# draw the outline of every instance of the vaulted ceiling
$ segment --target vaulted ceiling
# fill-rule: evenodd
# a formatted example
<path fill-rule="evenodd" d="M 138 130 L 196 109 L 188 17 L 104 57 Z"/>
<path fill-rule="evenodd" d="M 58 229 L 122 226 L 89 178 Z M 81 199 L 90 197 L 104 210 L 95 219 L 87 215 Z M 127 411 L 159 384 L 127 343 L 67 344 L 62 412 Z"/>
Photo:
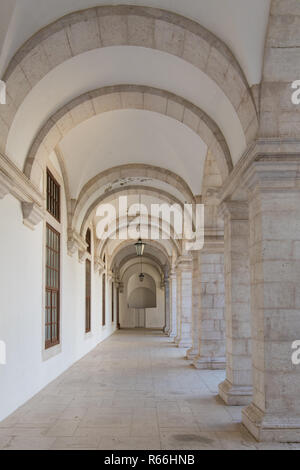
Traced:
<path fill-rule="evenodd" d="M 203 187 L 208 188 L 210 175 L 205 175 L 205 164 L 209 154 L 218 165 L 217 180 L 226 178 L 253 138 L 258 126 L 255 87 L 261 80 L 265 40 L 271 0 L 123 0 L 120 8 L 117 0 L 10 0 L 0 6 L 0 77 L 7 82 L 8 106 L 0 108 L 0 150 L 40 188 L 42 170 L 48 158 L 57 163 L 57 155 L 65 178 L 69 201 L 73 200 L 79 231 L 93 215 L 91 210 L 106 191 L 115 195 L 125 187 L 136 188 L 137 194 L 149 194 L 154 191 L 172 198 L 186 199 L 186 195 L 202 195 Z M 153 168 L 152 182 L 141 181 L 140 177 L 146 167 Z M 168 171 L 171 178 L 164 180 L 155 174 Z M 123 179 L 122 167 L 132 165 Z M 121 169 L 117 178 L 108 175 L 111 168 L 113 173 Z"/>

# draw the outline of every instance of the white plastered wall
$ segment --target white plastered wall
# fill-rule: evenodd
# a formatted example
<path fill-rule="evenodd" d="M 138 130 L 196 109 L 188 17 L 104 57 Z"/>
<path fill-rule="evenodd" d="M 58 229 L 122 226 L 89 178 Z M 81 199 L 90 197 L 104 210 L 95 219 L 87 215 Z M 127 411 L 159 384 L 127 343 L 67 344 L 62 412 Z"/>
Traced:
<path fill-rule="evenodd" d="M 76 255 L 72 259 L 67 253 L 66 227 L 64 223 L 61 244 L 62 251 L 61 266 L 61 345 L 50 353 L 44 351 L 43 330 L 43 274 L 44 268 L 43 249 L 44 223 L 40 223 L 34 232 L 24 226 L 20 203 L 10 195 L 0 201 L 1 234 L 0 255 L 0 341 L 6 342 L 7 356 L 7 365 L 0 365 L 0 422 L 68 368 L 114 332 L 116 325 L 111 323 L 111 303 L 107 302 L 107 327 L 101 327 L 102 311 L 101 277 L 92 269 L 92 329 L 91 334 L 85 335 L 85 264 L 80 264 Z M 63 219 L 65 222 L 66 208 L 63 203 Z"/>

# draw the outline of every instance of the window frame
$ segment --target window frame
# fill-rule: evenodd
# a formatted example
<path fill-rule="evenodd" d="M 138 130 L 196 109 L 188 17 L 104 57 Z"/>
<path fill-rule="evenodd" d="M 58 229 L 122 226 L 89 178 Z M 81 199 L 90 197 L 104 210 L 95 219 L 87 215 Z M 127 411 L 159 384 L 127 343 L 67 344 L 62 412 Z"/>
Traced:
<path fill-rule="evenodd" d="M 112 306 L 111 304 L 112 312 L 112 324 L 114 323 L 115 319 L 115 315 L 114 308 L 115 304 L 114 299 L 115 301 L 114 296 L 115 291 L 114 286 L 114 282 L 112 282 Z"/>
<path fill-rule="evenodd" d="M 86 236 L 85 240 L 88 246 L 87 245 L 87 250 L 88 254 L 92 255 L 91 254 L 92 250 L 92 235 L 91 230 L 89 227 L 86 232 Z"/>
<path fill-rule="evenodd" d="M 59 223 L 61 223 L 61 186 L 48 167 L 46 169 L 46 209 L 48 213 L 49 214 Z M 50 178 L 58 190 L 58 195 L 57 210 L 58 214 L 56 217 L 55 213 L 51 212 L 49 205 L 48 207 L 49 197 L 51 198 L 51 194 L 48 190 L 48 184 L 49 178 Z"/>
<path fill-rule="evenodd" d="M 102 327 L 105 327 L 106 325 L 106 273 L 103 273 L 102 278 Z"/>
<path fill-rule="evenodd" d="M 85 261 L 85 332 L 86 334 L 91 333 L 91 310 L 92 288 L 92 265 L 91 260 L 87 258 Z M 89 269 L 88 271 L 88 267 L 89 265 Z"/>
<path fill-rule="evenodd" d="M 44 293 L 45 297 L 44 310 L 44 326 L 45 336 L 44 340 L 45 350 L 48 350 L 60 344 L 61 337 L 60 324 L 61 315 L 60 306 L 61 294 L 60 290 L 61 284 L 61 234 L 56 230 L 47 221 L 46 226 L 45 255 L 45 274 L 46 272 L 45 280 Z M 58 285 L 57 289 L 53 289 L 52 287 L 47 285 L 47 268 L 53 268 L 47 264 L 47 255 L 49 249 L 53 251 L 54 250 L 47 245 L 47 233 L 48 229 L 54 233 L 58 238 L 58 242 L 59 248 L 56 253 L 58 257 Z M 53 292 L 57 294 L 56 308 L 57 310 L 57 317 L 56 322 L 52 322 L 52 298 Z M 46 296 L 50 291 L 51 297 L 51 321 L 49 324 L 47 321 L 47 317 L 46 312 L 47 308 L 46 303 Z M 54 323 L 56 323 L 57 333 L 57 338 L 54 342 L 52 339 L 52 327 Z M 51 334 L 51 340 L 46 340 L 46 330 L 47 326 L 50 326 Z"/>

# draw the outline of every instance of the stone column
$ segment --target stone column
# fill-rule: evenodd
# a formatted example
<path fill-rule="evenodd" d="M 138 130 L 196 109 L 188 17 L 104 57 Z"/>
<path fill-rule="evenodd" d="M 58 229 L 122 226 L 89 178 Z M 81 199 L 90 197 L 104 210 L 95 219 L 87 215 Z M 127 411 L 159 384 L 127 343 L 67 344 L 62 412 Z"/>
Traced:
<path fill-rule="evenodd" d="M 199 267 L 199 252 L 197 251 L 192 253 L 193 259 L 193 265 L 192 288 L 192 310 L 192 346 L 187 352 L 187 359 L 194 360 L 199 354 L 199 332 L 200 310 L 201 305 L 200 294 L 200 290 Z"/>
<path fill-rule="evenodd" d="M 192 344 L 192 271 L 193 265 L 191 256 L 183 256 L 178 260 L 177 269 L 177 319 L 178 317 L 177 326 L 178 329 L 175 341 L 178 347 L 187 348 L 191 348 Z"/>
<path fill-rule="evenodd" d="M 224 282 L 224 257 L 223 253 L 224 247 L 222 242 L 222 246 L 209 248 L 206 242 L 206 246 L 201 252 L 199 256 L 200 284 L 201 300 L 199 326 L 199 354 L 195 359 L 193 363 L 196 368 L 201 369 L 225 369 L 226 364 L 225 353 L 225 320 L 224 309 L 225 305 Z"/>
<path fill-rule="evenodd" d="M 246 174 L 246 183 L 249 190 L 250 254 L 251 278 L 251 296 L 253 351 L 253 401 L 243 412 L 243 423 L 259 441 L 300 442 L 300 367 L 292 363 L 292 343 L 296 340 L 300 340 L 300 158 L 297 154 L 274 157 L 263 157 L 253 163 Z"/>
<path fill-rule="evenodd" d="M 165 280 L 165 312 L 166 324 L 164 329 L 164 333 L 167 335 L 169 335 L 170 331 L 170 291 L 169 280 L 167 277 Z"/>
<path fill-rule="evenodd" d="M 226 306 L 225 310 L 226 326 L 226 380 L 219 387 L 219 394 L 226 404 L 233 406 L 249 405 L 252 398 L 252 366 L 251 343 L 251 319 L 250 296 L 249 238 L 248 202 L 237 202 L 231 201 L 222 204 L 220 212 L 224 215 L 225 269 L 225 292 Z"/>
<path fill-rule="evenodd" d="M 177 284 L 176 273 L 171 271 L 169 279 L 170 295 L 170 328 L 169 337 L 173 339 L 177 336 L 177 297 L 176 293 L 177 289 Z"/>
<path fill-rule="evenodd" d="M 177 346 L 179 343 L 180 339 L 181 327 L 180 329 L 181 317 L 181 273 L 177 268 L 176 270 L 176 337 L 174 338 L 174 342 Z"/>

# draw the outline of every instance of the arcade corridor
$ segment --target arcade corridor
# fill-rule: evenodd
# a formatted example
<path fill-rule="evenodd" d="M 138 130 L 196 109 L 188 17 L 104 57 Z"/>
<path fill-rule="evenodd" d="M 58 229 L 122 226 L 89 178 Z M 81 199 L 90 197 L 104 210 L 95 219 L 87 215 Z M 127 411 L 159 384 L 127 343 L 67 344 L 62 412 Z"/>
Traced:
<path fill-rule="evenodd" d="M 11 416 L 0 424 L 0 449 L 70 449 L 141 450 L 237 449 L 296 449 L 298 445 L 257 443 L 240 424 L 242 407 L 226 407 L 218 397 L 218 384 L 224 379 L 225 371 L 197 371 L 184 357 L 184 350 L 177 348 L 160 331 L 140 330 L 122 330 L 117 332 L 71 368 Z"/>

